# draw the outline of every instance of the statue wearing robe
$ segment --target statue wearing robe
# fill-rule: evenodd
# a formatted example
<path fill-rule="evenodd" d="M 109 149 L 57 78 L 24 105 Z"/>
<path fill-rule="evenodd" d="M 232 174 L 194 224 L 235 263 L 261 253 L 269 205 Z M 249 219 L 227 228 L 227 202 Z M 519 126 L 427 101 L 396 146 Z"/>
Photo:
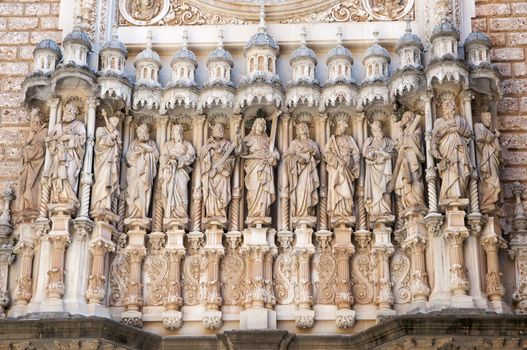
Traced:
<path fill-rule="evenodd" d="M 265 120 L 262 118 L 257 118 L 254 123 L 250 134 L 245 137 L 243 141 L 244 152 L 244 160 L 245 180 L 248 216 L 250 218 L 265 218 L 270 216 L 270 206 L 275 200 L 276 196 L 274 182 L 273 168 L 279 158 L 279 154 L 276 150 L 270 151 L 270 142 L 265 130 L 266 130 Z"/>
<path fill-rule="evenodd" d="M 394 184 L 393 188 L 401 204 L 403 210 L 410 208 L 425 208 L 424 189 L 422 181 L 422 164 L 425 160 L 425 156 L 422 151 L 422 133 L 419 124 L 419 119 L 413 112 L 406 112 L 403 116 L 400 125 L 400 131 L 396 143 L 398 154 L 393 177 Z"/>
<path fill-rule="evenodd" d="M 165 218 L 174 218 L 188 220 L 188 205 L 189 199 L 188 190 L 189 174 L 192 169 L 191 165 L 193 164 L 195 157 L 195 150 L 190 142 L 183 140 L 183 130 L 181 125 L 175 125 L 172 130 L 172 136 L 171 140 L 165 143 L 162 148 L 160 162 L 160 168 L 161 194 Z"/>
<path fill-rule="evenodd" d="M 297 124 L 297 138 L 291 142 L 287 151 L 283 156 L 288 183 L 291 212 L 292 217 L 299 217 L 316 216 L 315 209 L 318 200 L 318 188 L 320 184 L 317 167 L 320 161 L 320 153 L 317 144 L 309 138 L 307 125 L 303 123 Z"/>
<path fill-rule="evenodd" d="M 49 178 L 51 187 L 50 199 L 50 203 L 55 204 L 68 204 L 74 207 L 78 206 L 77 192 L 79 175 L 81 170 L 84 154 L 84 146 L 86 139 L 86 130 L 83 123 L 75 119 L 79 113 L 78 107 L 70 103 L 65 106 L 62 122 L 52 127 L 46 139 L 47 147 L 51 156 L 51 160 L 44 172 L 44 176 Z"/>
<path fill-rule="evenodd" d="M 331 219 L 346 218 L 354 215 L 354 181 L 358 178 L 360 170 L 360 151 L 352 136 L 344 134 L 348 126 L 347 122 L 342 120 L 337 123 L 335 133 L 325 145 L 323 154 L 325 162 L 327 163 L 328 179 L 328 213 Z"/>
<path fill-rule="evenodd" d="M 148 217 L 149 210 L 154 179 L 157 172 L 157 161 L 159 157 L 159 152 L 154 141 L 149 140 L 148 127 L 143 124 L 137 128 L 137 138 L 130 143 L 126 156 L 127 168 L 127 189 L 126 193 L 127 213 L 127 218 L 144 218 Z"/>
<path fill-rule="evenodd" d="M 435 124 L 432 133 L 432 155 L 439 161 L 437 166 L 441 180 L 439 200 L 440 204 L 446 205 L 452 200 L 457 200 L 467 198 L 467 187 L 469 180 L 472 167 L 470 162 L 468 145 L 471 137 L 471 132 L 468 124 L 465 119 L 458 115 L 455 115 L 455 103 L 451 100 L 446 100 L 443 104 L 443 117 L 438 119 Z"/>
<path fill-rule="evenodd" d="M 224 138 L 224 127 L 219 123 L 214 126 L 211 137 L 207 140 L 200 153 L 201 167 L 201 177 L 203 196 L 203 200 L 206 218 L 217 218 L 223 221 L 227 219 L 227 207 L 231 199 L 231 187 L 230 180 L 235 161 L 234 152 L 234 144 Z"/>
<path fill-rule="evenodd" d="M 371 128 L 373 136 L 367 138 L 363 146 L 363 155 L 365 159 L 366 166 L 365 179 L 365 207 L 367 212 L 370 216 L 370 220 L 374 220 L 379 217 L 391 215 L 392 211 L 391 206 L 391 189 L 390 183 L 392 179 L 393 164 L 392 160 L 395 154 L 394 142 L 389 138 L 384 136 L 380 122 L 374 121 Z"/>
<path fill-rule="evenodd" d="M 500 161 L 500 151 L 501 147 L 499 141 L 499 132 L 495 132 L 491 131 L 491 117 L 490 113 L 486 112 L 481 114 L 482 123 L 476 123 L 474 127 L 475 133 L 476 146 L 479 174 L 480 196 L 480 208 L 482 213 L 489 213 L 495 210 L 501 190 L 499 175 Z"/>
<path fill-rule="evenodd" d="M 42 125 L 37 109 L 33 109 L 31 113 L 31 128 L 29 136 L 21 152 L 21 165 L 19 175 L 18 204 L 18 210 L 22 215 L 30 212 L 35 212 L 38 210 L 41 188 L 40 181 L 44 165 L 46 145 L 45 141 L 48 131 L 46 127 Z"/>
<path fill-rule="evenodd" d="M 120 156 L 122 148 L 122 143 L 120 134 L 117 128 L 120 120 L 116 117 L 112 117 L 108 122 L 105 114 L 104 118 L 107 122 L 106 126 L 97 128 L 96 133 L 95 156 L 95 166 L 94 170 L 95 176 L 95 182 L 92 189 L 92 199 L 91 203 L 92 211 L 103 210 L 108 212 L 112 212 L 112 204 L 119 193 L 119 174 Z M 103 114 L 107 113 L 103 109 Z"/>

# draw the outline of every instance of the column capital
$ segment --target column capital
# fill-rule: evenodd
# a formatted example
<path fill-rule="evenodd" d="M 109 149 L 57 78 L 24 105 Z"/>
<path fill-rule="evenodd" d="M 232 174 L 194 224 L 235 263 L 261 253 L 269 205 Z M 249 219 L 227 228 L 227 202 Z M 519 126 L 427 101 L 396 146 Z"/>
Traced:
<path fill-rule="evenodd" d="M 94 97 L 90 97 L 86 102 L 87 108 L 90 109 L 94 109 L 99 105 L 99 101 L 98 98 Z"/>
<path fill-rule="evenodd" d="M 463 100 L 466 104 L 466 102 L 470 102 L 475 96 L 472 90 L 468 89 L 467 89 L 463 91 L 462 90 L 461 95 Z"/>

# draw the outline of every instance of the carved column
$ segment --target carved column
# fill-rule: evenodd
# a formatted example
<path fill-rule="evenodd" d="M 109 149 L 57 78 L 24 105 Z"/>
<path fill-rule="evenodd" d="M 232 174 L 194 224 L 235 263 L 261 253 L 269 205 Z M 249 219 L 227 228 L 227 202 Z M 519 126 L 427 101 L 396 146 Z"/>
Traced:
<path fill-rule="evenodd" d="M 164 216 L 163 204 L 160 199 L 160 194 L 161 188 L 159 175 L 156 180 L 155 190 L 153 199 L 154 203 L 153 226 L 153 231 L 157 233 L 162 233 L 163 229 L 163 214 Z M 159 151 L 160 149 L 161 151 L 166 141 L 167 134 L 168 118 L 163 118 L 161 119 L 156 119 L 156 140 Z"/>
<path fill-rule="evenodd" d="M 56 311 L 63 311 L 62 298 L 65 292 L 64 275 L 64 257 L 65 251 L 70 242 L 69 234 L 65 234 L 59 234 L 49 235 L 48 238 L 52 248 L 51 255 L 51 267 L 48 273 L 47 296 L 49 299 L 44 307 L 48 310 L 47 307 L 52 303 L 56 307 Z"/>
<path fill-rule="evenodd" d="M 280 192 L 278 205 L 280 209 L 278 214 L 279 224 L 278 223 L 279 232 L 290 232 L 291 228 L 290 215 L 289 186 L 288 181 L 288 177 L 284 169 L 284 163 L 283 161 L 278 164 L 278 186 L 281 190 Z M 291 119 L 289 114 L 283 114 L 280 119 L 281 129 L 281 137 L 279 141 L 281 150 L 288 150 L 290 136 L 289 134 Z"/>
<path fill-rule="evenodd" d="M 105 260 L 106 254 L 115 251 L 115 245 L 110 239 L 110 241 L 99 238 L 90 242 L 89 247 L 92 256 L 91 273 L 88 279 L 88 287 L 86 292 L 86 296 L 89 304 L 101 305 L 105 297 L 105 284 L 106 280 L 105 273 Z"/>
<path fill-rule="evenodd" d="M 329 232 L 328 218 L 327 207 L 327 173 L 325 161 L 321 161 L 319 165 L 319 177 L 320 181 L 319 196 L 319 209 L 318 232 L 324 234 Z M 316 125 L 317 135 L 317 142 L 321 150 L 326 145 L 327 139 L 327 114 L 321 113 L 315 121 Z"/>
<path fill-rule="evenodd" d="M 10 293 L 8 289 L 9 283 L 9 267 L 14 259 L 13 250 L 13 239 L 10 237 L 13 232 L 13 227 L 11 224 L 11 216 L 10 205 L 14 198 L 14 195 L 12 189 L 8 187 L 4 191 L 2 195 L 2 211 L 0 217 L 0 317 L 2 318 L 6 316 L 5 312 L 10 300 Z"/>
<path fill-rule="evenodd" d="M 354 300 L 351 291 L 350 259 L 354 251 L 353 245 L 349 246 L 340 246 L 337 244 L 333 249 L 333 253 L 336 259 L 337 264 L 336 301 L 337 308 L 336 319 L 336 324 L 338 328 L 343 328 L 345 329 L 354 327 L 355 321 L 355 311 L 351 310 Z"/>
<path fill-rule="evenodd" d="M 384 225 L 379 225 L 372 230 L 375 238 L 375 243 L 372 248 L 372 262 L 374 270 L 373 274 L 375 293 L 375 302 L 377 305 L 377 322 L 381 323 L 389 319 L 393 318 L 396 314 L 392 307 L 395 301 L 392 289 L 392 284 L 390 276 L 389 261 L 390 257 L 394 252 L 395 250 L 390 238 L 391 232 L 391 228 Z"/>
<path fill-rule="evenodd" d="M 231 233 L 240 235 L 241 209 L 241 205 L 242 185 L 240 179 L 241 175 L 240 171 L 241 167 L 241 157 L 236 156 L 234 168 L 232 175 L 232 197 L 229 210 L 230 212 L 230 217 L 229 232 Z M 236 134 L 238 129 L 243 127 L 240 124 L 242 120 L 242 115 L 236 114 L 230 118 L 230 134 L 231 142 L 242 142 L 242 140 L 236 140 Z"/>
<path fill-rule="evenodd" d="M 301 247 L 295 246 L 295 251 L 298 263 L 298 285 L 296 297 L 296 302 L 297 310 L 295 316 L 295 325 L 299 328 L 310 328 L 314 326 L 315 316 L 315 312 L 311 308 L 314 302 L 312 294 L 311 271 L 311 258 L 314 253 L 314 245 L 310 247 L 306 246 Z"/>
<path fill-rule="evenodd" d="M 15 306 L 20 305 L 27 305 L 32 297 L 32 289 L 33 285 L 32 272 L 32 266 L 34 254 L 34 242 L 25 240 L 18 242 L 13 251 L 18 257 L 20 260 L 20 269 L 19 276 L 16 280 L 16 286 L 14 298 L 15 300 Z"/>
<path fill-rule="evenodd" d="M 517 182 L 513 184 L 513 193 L 516 201 L 515 212 L 513 220 L 513 230 L 511 233 L 509 256 L 514 260 L 515 274 L 515 283 L 512 298 L 516 305 L 516 314 L 527 314 L 527 216 L 524 211 L 522 199 L 523 186 Z"/>
<path fill-rule="evenodd" d="M 207 276 L 205 301 L 206 305 L 206 311 L 203 317 L 202 322 L 203 326 L 208 329 L 218 329 L 222 327 L 223 323 L 220 308 L 222 302 L 220 276 L 219 278 L 220 260 L 225 253 L 222 243 L 223 230 L 215 225 L 209 225 L 205 233 L 206 235 L 206 243 L 203 249 L 204 254 L 207 260 Z"/>
<path fill-rule="evenodd" d="M 360 170 L 359 179 L 358 194 L 359 216 L 358 225 L 359 231 L 363 233 L 368 231 L 367 228 L 367 218 L 365 206 L 365 192 L 364 188 L 365 184 L 365 161 L 361 151 L 360 160 Z M 367 121 L 364 113 L 360 113 L 360 114 L 357 120 L 359 126 L 358 145 L 359 149 L 362 150 L 366 135 L 367 135 Z"/>
<path fill-rule="evenodd" d="M 191 216 L 191 232 L 201 232 L 202 228 L 201 226 L 202 222 L 202 199 L 200 162 L 196 160 L 192 174 L 192 193 Z M 205 123 L 205 117 L 202 115 L 192 117 L 192 122 L 193 134 L 192 138 L 194 146 L 196 150 L 196 154 L 200 154 L 203 143 L 203 131 Z"/>
<path fill-rule="evenodd" d="M 126 180 L 126 160 L 124 155 L 127 153 L 129 145 L 131 141 L 132 133 L 132 116 L 126 116 L 123 126 L 122 135 L 123 148 L 121 157 L 120 172 L 120 192 L 117 212 L 118 218 L 117 226 L 116 228 L 119 233 L 124 233 L 124 225 L 126 206 L 125 194 Z"/>
<path fill-rule="evenodd" d="M 410 250 L 411 262 L 411 269 L 410 290 L 412 294 L 412 302 L 419 304 L 423 303 L 423 308 L 426 307 L 426 303 L 430 294 L 430 289 L 428 283 L 428 276 L 426 272 L 425 265 L 426 238 L 424 237 L 416 235 L 405 240 L 402 245 L 404 249 Z M 418 305 L 419 308 L 422 305 Z"/>
<path fill-rule="evenodd" d="M 165 254 L 168 259 L 169 268 L 168 273 L 168 289 L 165 304 L 166 310 L 163 314 L 163 324 L 165 328 L 173 330 L 181 328 L 182 324 L 182 316 L 179 310 L 183 304 L 183 300 L 181 294 L 181 260 L 185 253 L 184 248 L 178 248 L 165 249 Z"/>

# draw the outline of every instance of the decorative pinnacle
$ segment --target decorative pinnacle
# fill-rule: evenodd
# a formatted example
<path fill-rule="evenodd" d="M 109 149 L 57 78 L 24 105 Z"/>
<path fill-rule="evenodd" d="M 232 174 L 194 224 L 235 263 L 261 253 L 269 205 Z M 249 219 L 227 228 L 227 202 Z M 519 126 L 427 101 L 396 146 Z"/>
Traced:
<path fill-rule="evenodd" d="M 411 17 L 410 19 L 409 17 L 405 19 L 406 23 L 406 25 L 405 32 L 409 34 L 413 33 L 412 32 L 411 23 Z"/>
<path fill-rule="evenodd" d="M 341 27 L 337 27 L 337 43 L 340 47 L 341 46 L 343 41 L 342 39 L 343 33 L 342 34 L 342 29 Z"/>
<path fill-rule="evenodd" d="M 301 30 L 301 44 L 302 46 L 306 46 L 307 41 L 306 40 L 307 36 L 307 32 L 305 27 L 302 27 Z"/>
<path fill-rule="evenodd" d="M 112 37 L 113 39 L 117 39 L 118 38 L 118 34 L 117 33 L 118 27 L 117 23 L 114 23 L 112 26 Z"/>
<path fill-rule="evenodd" d="M 260 3 L 259 25 L 258 30 L 261 32 L 266 32 L 267 28 L 266 29 L 265 16 L 265 8 L 263 0 L 261 0 Z"/>
<path fill-rule="evenodd" d="M 148 29 L 147 36 L 146 48 L 150 50 L 152 49 L 152 45 L 153 37 L 152 32 L 153 31 L 149 30 Z"/>
<path fill-rule="evenodd" d="M 184 48 L 187 48 L 188 44 L 188 34 L 187 30 L 183 30 L 182 35 L 182 44 Z"/>
<path fill-rule="evenodd" d="M 373 34 L 374 38 L 374 42 L 377 43 L 379 43 L 379 33 L 378 31 L 374 31 Z"/>
<path fill-rule="evenodd" d="M 218 49 L 222 49 L 223 48 L 223 44 L 224 34 L 222 29 L 219 29 L 217 35 L 218 40 L 217 47 Z"/>

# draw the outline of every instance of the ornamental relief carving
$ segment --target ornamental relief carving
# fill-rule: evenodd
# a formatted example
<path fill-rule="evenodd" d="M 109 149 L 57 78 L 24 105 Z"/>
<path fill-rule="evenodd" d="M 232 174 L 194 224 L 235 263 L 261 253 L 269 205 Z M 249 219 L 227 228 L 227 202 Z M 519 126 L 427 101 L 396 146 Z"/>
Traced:
<path fill-rule="evenodd" d="M 124 26 L 135 25 L 193 25 L 216 24 L 249 24 L 258 22 L 258 3 L 242 0 L 233 1 L 221 0 L 217 1 L 207 0 L 119 0 L 119 24 Z M 349 0 L 343 1 L 331 0 L 327 1 L 305 0 L 287 0 L 283 1 L 266 1 L 266 21 L 280 23 L 322 23 L 341 22 L 386 21 L 399 20 L 404 17 L 413 17 L 414 0 Z"/>

